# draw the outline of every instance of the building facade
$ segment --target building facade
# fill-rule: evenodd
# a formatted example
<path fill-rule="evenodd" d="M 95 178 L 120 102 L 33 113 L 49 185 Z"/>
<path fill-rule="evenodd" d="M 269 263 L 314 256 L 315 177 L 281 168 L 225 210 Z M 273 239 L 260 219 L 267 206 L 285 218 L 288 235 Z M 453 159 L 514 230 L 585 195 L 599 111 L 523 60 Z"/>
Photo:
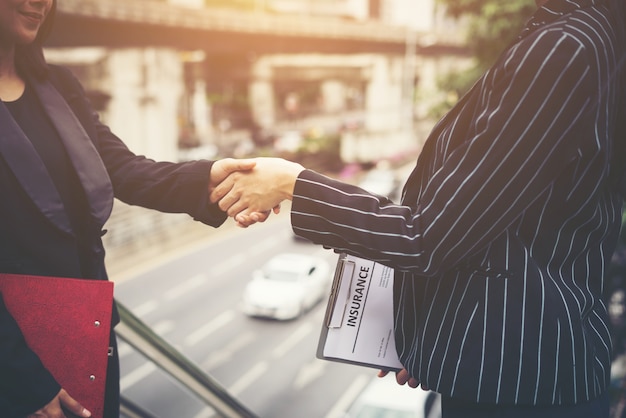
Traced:
<path fill-rule="evenodd" d="M 427 113 L 429 102 L 415 98 L 437 99 L 436 80 L 442 70 L 457 58 L 420 55 L 419 51 L 445 22 L 433 0 L 239 0 L 235 3 L 248 7 L 247 13 L 289 14 L 364 23 L 374 20 L 406 28 L 406 45 L 400 53 L 366 52 L 336 54 L 311 51 L 258 55 L 230 53 L 212 54 L 196 49 L 157 47 L 48 48 L 45 53 L 50 62 L 68 65 L 80 79 L 104 122 L 136 153 L 158 160 L 174 161 L 225 156 L 244 156 L 255 152 L 255 146 L 268 144 L 259 132 L 270 133 L 264 138 L 294 138 L 312 130 L 341 134 L 341 159 L 347 163 L 370 163 L 415 151 L 423 139 L 417 127 Z M 110 246 L 122 245 L 144 235 L 180 222 L 181 217 L 132 208 L 117 202 L 111 222 L 117 224 L 105 238 Z M 172 4 L 189 9 L 202 8 L 216 0 L 167 0 Z"/>

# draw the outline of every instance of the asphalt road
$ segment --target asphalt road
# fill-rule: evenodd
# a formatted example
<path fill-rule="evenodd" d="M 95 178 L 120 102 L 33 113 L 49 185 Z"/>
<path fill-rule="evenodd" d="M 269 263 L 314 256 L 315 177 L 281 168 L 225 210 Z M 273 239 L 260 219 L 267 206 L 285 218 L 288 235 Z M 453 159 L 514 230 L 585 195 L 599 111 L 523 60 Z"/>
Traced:
<path fill-rule="evenodd" d="M 320 247 L 293 239 L 287 214 L 271 217 L 266 223 L 245 230 L 226 227 L 222 233 L 207 229 L 207 238 L 192 245 L 153 255 L 150 259 L 119 275 L 122 279 L 116 280 L 115 297 L 162 337 L 197 364 L 249 409 L 262 418 L 308 418 L 339 417 L 340 413 L 375 375 L 377 370 L 315 359 L 315 353 L 324 314 L 325 300 L 297 320 L 282 322 L 246 317 L 239 308 L 244 287 L 255 270 L 271 255 L 285 251 L 322 255 L 334 270 L 337 255 Z M 159 417 L 166 418 L 199 418 L 212 416 L 212 411 L 122 341 L 120 348 L 122 375 L 122 394 Z"/>

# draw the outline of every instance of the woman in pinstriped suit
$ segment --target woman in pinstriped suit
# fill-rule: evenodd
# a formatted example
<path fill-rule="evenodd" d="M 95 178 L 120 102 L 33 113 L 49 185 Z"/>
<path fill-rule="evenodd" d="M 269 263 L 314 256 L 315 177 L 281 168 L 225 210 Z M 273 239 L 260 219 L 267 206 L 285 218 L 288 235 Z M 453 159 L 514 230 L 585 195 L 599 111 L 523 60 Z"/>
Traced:
<path fill-rule="evenodd" d="M 401 205 L 279 159 L 259 159 L 253 172 L 235 173 L 213 191 L 212 198 L 244 227 L 256 222 L 255 213 L 268 210 L 284 199 L 292 199 L 291 220 L 295 233 L 323 246 L 372 259 L 395 268 L 396 346 L 405 369 L 397 375 L 398 383 L 420 384 L 442 394 L 444 417 L 608 417 L 607 389 L 610 377 L 611 347 L 606 307 L 603 301 L 603 274 L 615 247 L 620 228 L 623 197 L 619 184 L 625 168 L 624 133 L 618 133 L 618 124 L 626 117 L 624 75 L 625 45 L 623 0 L 538 0 L 538 8 L 518 38 L 449 113 L 434 127 L 404 188 Z"/>

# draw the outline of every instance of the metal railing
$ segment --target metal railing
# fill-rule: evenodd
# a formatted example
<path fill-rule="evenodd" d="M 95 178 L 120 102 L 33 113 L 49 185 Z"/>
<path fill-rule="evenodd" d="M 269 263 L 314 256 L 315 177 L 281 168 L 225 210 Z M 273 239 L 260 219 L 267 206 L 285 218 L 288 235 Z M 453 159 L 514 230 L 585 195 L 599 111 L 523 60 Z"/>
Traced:
<path fill-rule="evenodd" d="M 117 306 L 122 321 L 114 328 L 118 337 L 123 340 L 165 372 L 175 379 L 207 405 L 214 409 L 217 416 L 228 418 L 256 418 L 255 414 L 250 411 L 240 402 L 228 393 L 226 389 L 186 357 L 155 333 L 144 323 L 122 304 L 117 301 Z M 129 418 L 152 418 L 155 417 L 127 399 L 122 399 L 122 410 Z"/>
<path fill-rule="evenodd" d="M 141 407 L 122 395 L 121 400 L 120 411 L 121 415 L 127 418 L 157 418 L 156 416 Z"/>

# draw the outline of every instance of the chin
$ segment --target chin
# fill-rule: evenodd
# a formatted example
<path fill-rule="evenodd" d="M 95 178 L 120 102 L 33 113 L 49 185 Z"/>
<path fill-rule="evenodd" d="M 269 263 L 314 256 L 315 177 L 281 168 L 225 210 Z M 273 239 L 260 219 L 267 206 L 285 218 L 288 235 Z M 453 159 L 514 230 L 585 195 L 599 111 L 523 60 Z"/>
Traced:
<path fill-rule="evenodd" d="M 32 33 L 28 32 L 28 33 L 21 33 L 16 41 L 16 45 L 19 45 L 23 47 L 30 45 L 34 42 L 37 36 L 37 32 Z"/>

